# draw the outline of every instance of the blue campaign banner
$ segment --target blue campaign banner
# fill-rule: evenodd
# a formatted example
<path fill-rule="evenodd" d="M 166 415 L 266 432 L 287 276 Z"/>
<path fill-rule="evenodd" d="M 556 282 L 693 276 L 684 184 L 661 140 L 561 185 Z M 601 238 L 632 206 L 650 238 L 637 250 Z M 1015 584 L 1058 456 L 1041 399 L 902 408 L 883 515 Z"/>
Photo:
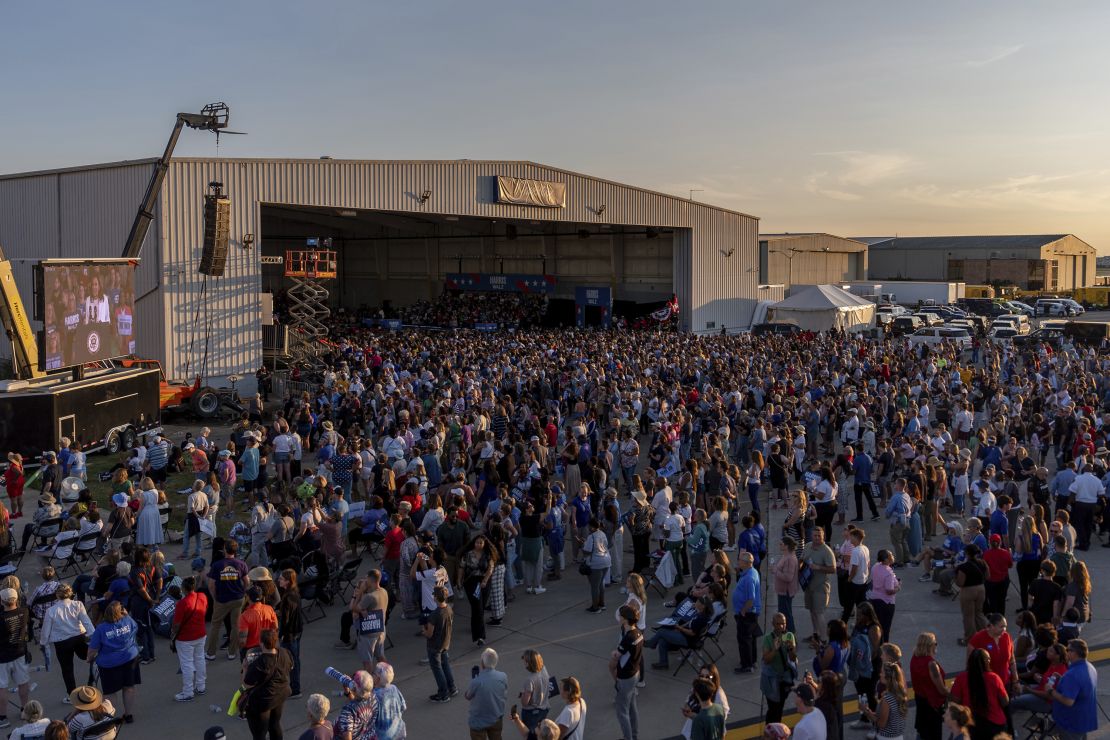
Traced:
<path fill-rule="evenodd" d="M 360 321 L 365 327 L 369 328 L 373 328 L 378 325 L 378 320 L 371 318 L 364 318 Z"/>
<path fill-rule="evenodd" d="M 584 306 L 593 306 L 612 307 L 612 292 L 610 287 L 602 287 L 578 286 L 575 290 L 575 300 L 576 304 Z"/>
<path fill-rule="evenodd" d="M 391 331 L 399 331 L 402 327 L 402 320 L 398 319 L 383 319 L 379 321 L 380 326 Z"/>
<path fill-rule="evenodd" d="M 474 329 L 478 331 L 489 332 L 494 332 L 498 330 L 499 326 L 497 323 L 474 323 Z"/>
<path fill-rule="evenodd" d="M 472 273 L 449 273 L 446 277 L 446 287 L 451 290 L 493 292 L 553 293 L 556 285 L 556 277 L 551 275 Z"/>

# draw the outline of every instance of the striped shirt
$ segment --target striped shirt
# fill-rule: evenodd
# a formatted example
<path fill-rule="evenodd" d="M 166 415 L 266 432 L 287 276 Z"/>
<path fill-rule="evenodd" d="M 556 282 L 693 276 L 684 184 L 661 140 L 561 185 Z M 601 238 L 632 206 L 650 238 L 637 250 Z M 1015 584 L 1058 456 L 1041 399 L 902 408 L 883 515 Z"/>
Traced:
<path fill-rule="evenodd" d="M 899 708 L 897 700 L 894 695 L 888 692 L 883 694 L 882 701 L 888 705 L 888 718 L 886 726 L 878 732 L 878 737 L 893 738 L 902 737 L 904 733 L 906 714 Z"/>
<path fill-rule="evenodd" d="M 166 467 L 168 463 L 168 444 L 164 441 L 153 444 L 148 450 L 147 455 L 147 461 L 151 469 L 159 470 Z"/>

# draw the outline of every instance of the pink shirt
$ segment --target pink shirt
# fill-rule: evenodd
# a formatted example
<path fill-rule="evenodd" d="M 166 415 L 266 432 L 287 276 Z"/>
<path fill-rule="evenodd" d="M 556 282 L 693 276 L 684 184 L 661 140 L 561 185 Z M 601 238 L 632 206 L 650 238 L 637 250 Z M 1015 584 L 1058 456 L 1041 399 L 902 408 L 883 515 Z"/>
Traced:
<path fill-rule="evenodd" d="M 792 553 L 775 562 L 773 569 L 775 594 L 779 595 L 794 596 L 799 589 L 798 572 L 798 562 L 796 556 Z"/>
<path fill-rule="evenodd" d="M 895 604 L 895 594 L 889 592 L 898 590 L 900 584 L 893 570 L 888 566 L 882 563 L 878 563 L 871 568 L 871 577 L 872 581 L 869 599 L 878 600 L 891 604 Z"/>

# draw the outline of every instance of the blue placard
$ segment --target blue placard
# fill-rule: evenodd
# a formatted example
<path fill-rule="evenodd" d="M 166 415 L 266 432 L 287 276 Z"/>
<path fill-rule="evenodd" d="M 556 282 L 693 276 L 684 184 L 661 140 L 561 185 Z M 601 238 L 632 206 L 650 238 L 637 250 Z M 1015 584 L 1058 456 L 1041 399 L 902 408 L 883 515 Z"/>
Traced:
<path fill-rule="evenodd" d="M 474 329 L 478 331 L 489 332 L 493 332 L 498 330 L 499 326 L 497 323 L 474 323 Z"/>
<path fill-rule="evenodd" d="M 369 611 L 366 616 L 361 618 L 358 625 L 358 633 L 362 635 L 379 634 L 383 632 L 385 628 L 384 619 L 384 611 L 379 609 Z"/>
<path fill-rule="evenodd" d="M 402 327 L 402 320 L 398 319 L 383 319 L 379 322 L 381 327 L 391 331 L 399 331 Z"/>

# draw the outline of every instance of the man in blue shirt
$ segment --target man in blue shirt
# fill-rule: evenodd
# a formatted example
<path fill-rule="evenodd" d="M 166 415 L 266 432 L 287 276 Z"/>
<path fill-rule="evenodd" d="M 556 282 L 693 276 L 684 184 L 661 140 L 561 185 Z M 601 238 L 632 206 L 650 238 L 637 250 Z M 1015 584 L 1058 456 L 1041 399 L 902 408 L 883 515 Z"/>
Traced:
<path fill-rule="evenodd" d="M 470 703 L 468 714 L 468 724 L 471 731 L 471 737 L 501 737 L 501 733 L 507 698 L 507 675 L 503 672 L 496 670 L 499 656 L 495 650 L 486 647 L 480 658 L 481 670 L 471 681 L 465 693 L 465 697 Z"/>
<path fill-rule="evenodd" d="M 758 620 L 762 605 L 759 573 L 753 566 L 753 555 L 742 550 L 737 557 L 739 572 L 736 587 L 732 596 L 732 606 L 736 623 L 740 665 L 733 670 L 737 673 L 751 673 L 754 669 L 756 658 L 756 641 L 759 629 Z"/>
<path fill-rule="evenodd" d="M 990 517 L 989 532 L 990 535 L 998 534 L 1003 540 L 1003 542 L 1009 542 L 1008 533 L 1009 520 L 1007 514 L 1012 505 L 1012 501 L 1009 496 L 1002 495 L 997 498 L 997 507 Z"/>
<path fill-rule="evenodd" d="M 1070 489 L 1071 484 L 1075 482 L 1077 475 L 1075 469 L 1075 462 L 1069 460 L 1064 468 L 1060 469 L 1055 476 L 1052 482 L 1050 489 L 1052 496 L 1055 501 L 1057 511 L 1068 506 L 1071 494 Z"/>
<path fill-rule="evenodd" d="M 1068 642 L 1067 648 L 1068 668 L 1050 692 L 1053 719 L 1056 724 L 1055 731 L 1060 740 L 1085 740 L 1088 733 L 1098 729 L 1097 700 L 1097 673 L 1093 665 L 1087 661 L 1088 647 L 1084 640 L 1074 639 Z"/>
<path fill-rule="evenodd" d="M 866 496 L 873 521 L 878 521 L 879 517 L 872 490 L 872 480 L 873 462 L 871 457 L 862 449 L 854 458 L 853 466 L 854 480 L 855 514 L 853 521 L 858 522 L 863 521 L 862 509 L 863 497 Z"/>

